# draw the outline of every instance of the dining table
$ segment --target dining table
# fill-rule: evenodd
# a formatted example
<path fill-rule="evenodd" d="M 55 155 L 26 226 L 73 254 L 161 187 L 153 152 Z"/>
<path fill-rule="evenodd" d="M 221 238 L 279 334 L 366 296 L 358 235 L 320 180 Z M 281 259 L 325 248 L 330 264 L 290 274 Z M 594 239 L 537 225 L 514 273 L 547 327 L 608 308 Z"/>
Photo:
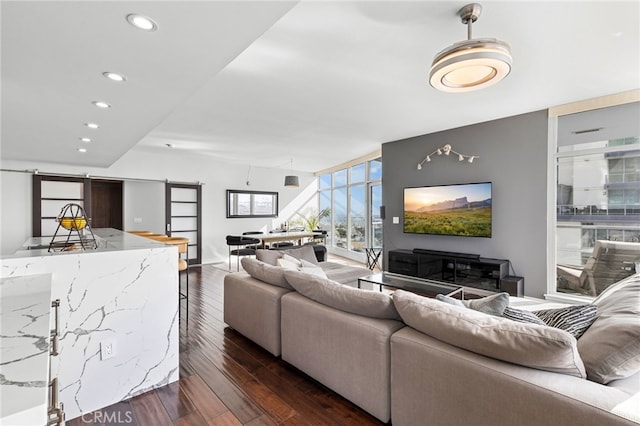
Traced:
<path fill-rule="evenodd" d="M 265 248 L 268 243 L 287 241 L 292 241 L 297 242 L 298 245 L 302 245 L 302 240 L 305 238 L 311 238 L 322 235 L 322 232 L 302 231 L 292 231 L 288 232 L 279 232 L 245 235 L 248 237 L 258 239 L 261 241 L 261 247 Z"/>

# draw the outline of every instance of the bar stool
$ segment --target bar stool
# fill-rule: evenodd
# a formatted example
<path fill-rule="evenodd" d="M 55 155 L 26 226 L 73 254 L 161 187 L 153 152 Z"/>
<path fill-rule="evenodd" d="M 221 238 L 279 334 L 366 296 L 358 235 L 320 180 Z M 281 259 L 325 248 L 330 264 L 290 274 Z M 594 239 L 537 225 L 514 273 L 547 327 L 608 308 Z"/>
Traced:
<path fill-rule="evenodd" d="M 164 238 L 156 237 L 157 241 L 170 245 L 174 245 L 178 247 L 178 263 L 179 279 L 178 284 L 180 301 L 185 300 L 187 304 L 186 307 L 186 315 L 187 327 L 188 325 L 188 301 L 189 285 L 188 262 L 188 247 L 189 239 L 181 237 L 169 237 L 165 236 Z M 185 271 L 186 278 L 185 287 L 185 292 L 182 292 L 180 286 L 181 282 L 180 275 L 181 271 Z M 182 257 L 183 254 L 185 258 Z M 179 314 L 180 316 L 180 309 Z"/>

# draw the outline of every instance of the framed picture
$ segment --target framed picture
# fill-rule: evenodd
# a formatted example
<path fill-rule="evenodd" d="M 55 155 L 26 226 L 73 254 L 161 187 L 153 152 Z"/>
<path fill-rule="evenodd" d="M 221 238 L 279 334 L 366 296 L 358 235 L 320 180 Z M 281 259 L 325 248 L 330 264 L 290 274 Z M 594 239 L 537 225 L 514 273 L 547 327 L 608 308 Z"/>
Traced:
<path fill-rule="evenodd" d="M 278 216 L 278 192 L 253 191 L 241 190 L 226 190 L 226 205 L 227 207 L 226 218 L 265 218 Z"/>

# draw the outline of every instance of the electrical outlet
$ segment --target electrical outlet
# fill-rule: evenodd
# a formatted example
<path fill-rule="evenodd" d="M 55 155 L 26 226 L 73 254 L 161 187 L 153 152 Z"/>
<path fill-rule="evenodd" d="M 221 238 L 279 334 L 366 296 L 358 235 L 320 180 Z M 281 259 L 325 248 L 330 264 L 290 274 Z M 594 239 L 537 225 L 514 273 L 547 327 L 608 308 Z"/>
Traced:
<path fill-rule="evenodd" d="M 100 348 L 101 360 L 105 360 L 111 358 L 115 355 L 115 351 L 114 344 L 112 341 L 105 341 L 100 343 Z"/>

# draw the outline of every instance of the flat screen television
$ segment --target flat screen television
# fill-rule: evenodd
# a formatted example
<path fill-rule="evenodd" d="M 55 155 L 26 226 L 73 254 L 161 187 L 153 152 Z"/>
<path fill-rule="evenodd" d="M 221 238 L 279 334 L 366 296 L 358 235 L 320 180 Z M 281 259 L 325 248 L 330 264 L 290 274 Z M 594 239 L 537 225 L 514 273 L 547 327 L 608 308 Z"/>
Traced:
<path fill-rule="evenodd" d="M 478 237 L 490 238 L 492 234 L 492 182 L 477 183 L 414 187 L 404 188 L 404 220 L 403 229 L 405 233 Z"/>

